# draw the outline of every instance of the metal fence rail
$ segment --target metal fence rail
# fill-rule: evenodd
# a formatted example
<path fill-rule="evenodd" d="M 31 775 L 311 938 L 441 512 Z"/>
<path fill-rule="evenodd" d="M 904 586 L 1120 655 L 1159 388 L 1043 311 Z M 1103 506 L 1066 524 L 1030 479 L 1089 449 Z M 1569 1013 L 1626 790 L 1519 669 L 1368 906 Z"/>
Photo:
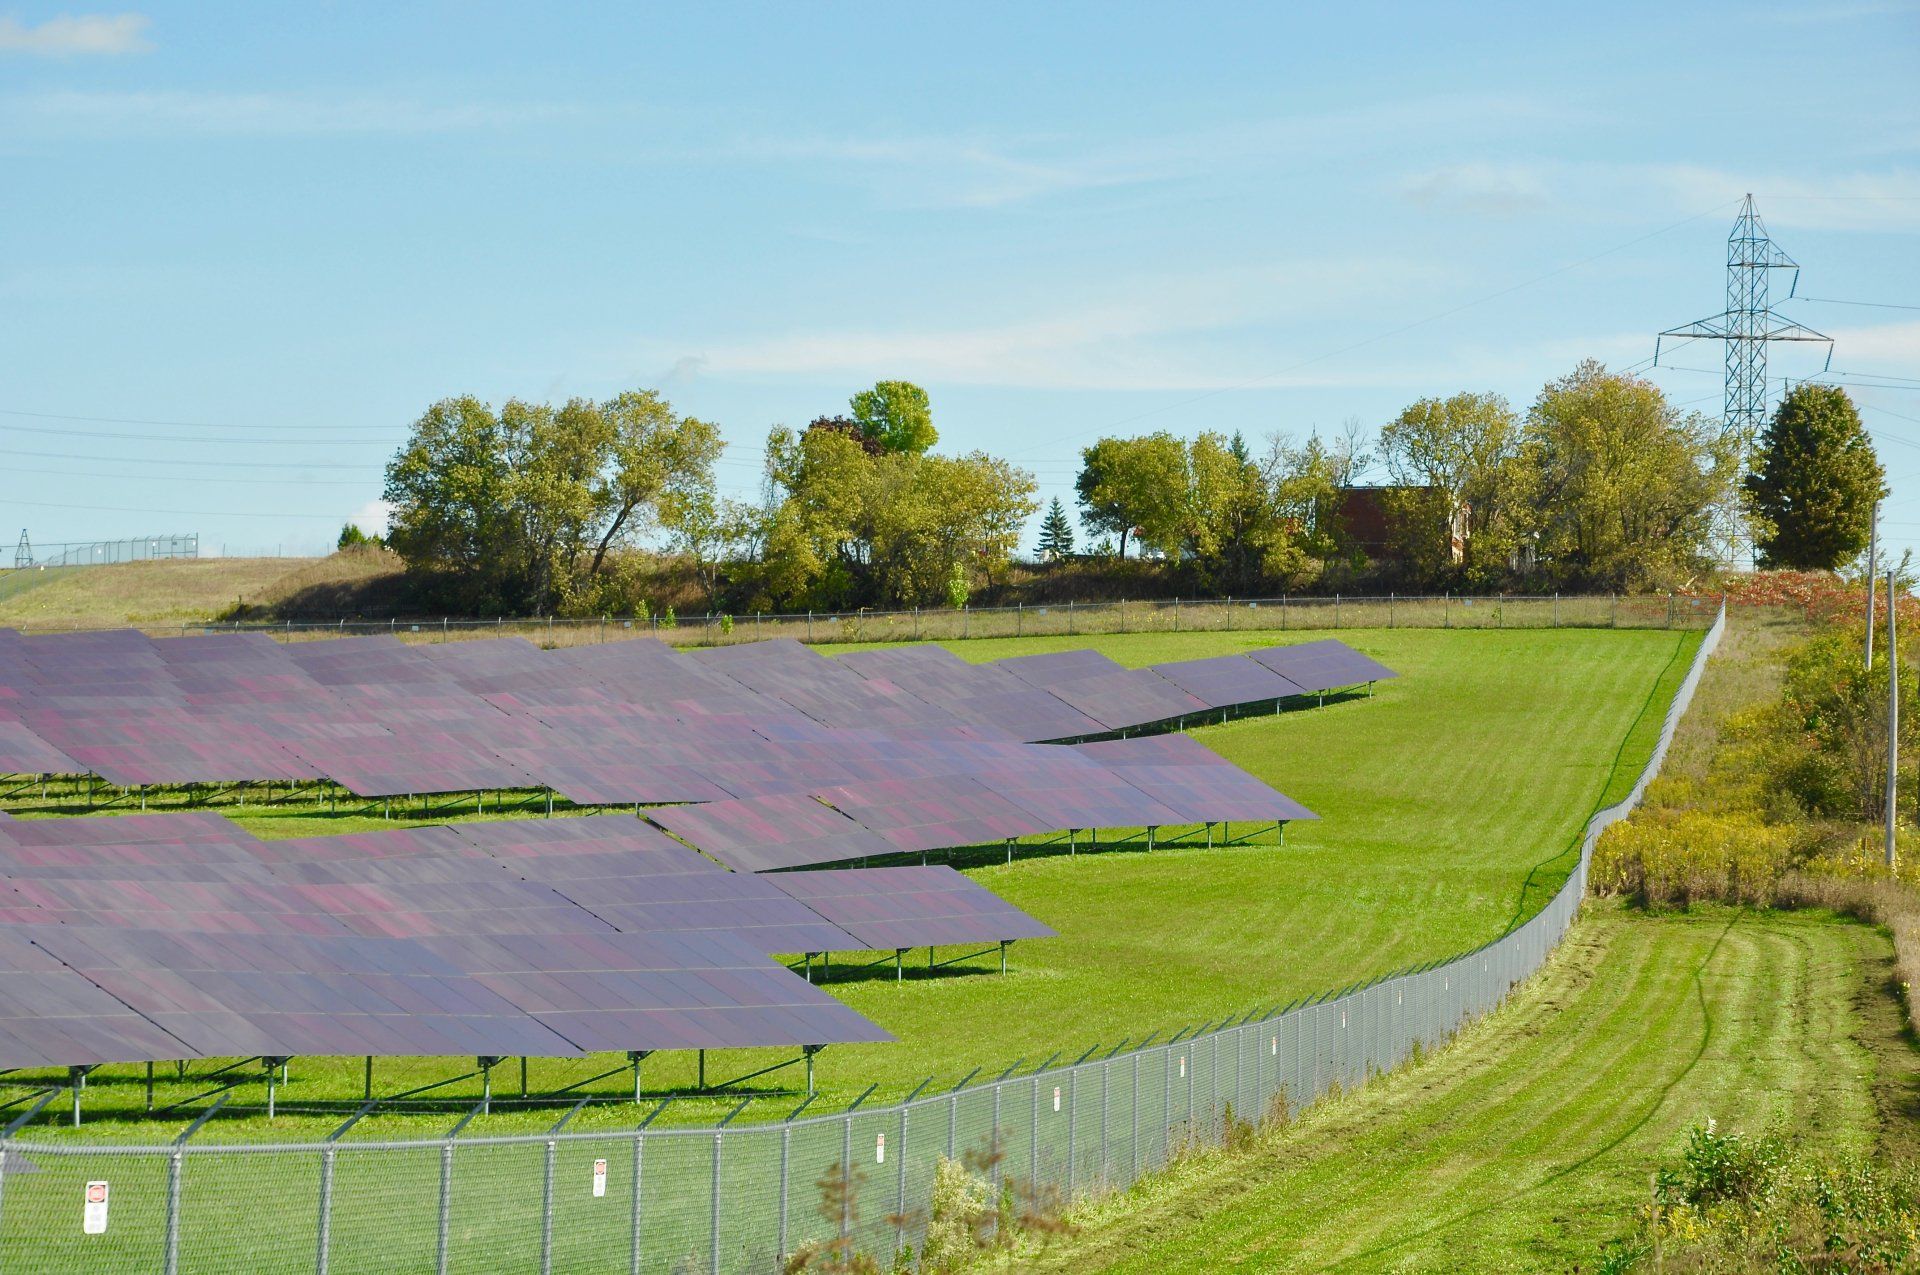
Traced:
<path fill-rule="evenodd" d="M 901 610 L 686 616 L 670 622 L 659 616 L 428 618 L 363 621 L 202 622 L 136 626 L 153 635 L 259 632 L 288 641 L 387 633 L 409 641 L 437 642 L 496 636 L 520 636 L 545 646 L 576 646 L 650 635 L 682 646 L 726 645 L 783 637 L 809 644 L 1054 636 L 1096 636 L 1117 633 L 1421 628 L 1442 629 L 1634 628 L 1705 629 L 1719 601 L 1687 595 L 1388 596 L 1302 596 L 1131 601 Z"/>
<path fill-rule="evenodd" d="M 1073 1202 L 1126 1186 L 1189 1149 L 1222 1144 L 1232 1122 L 1257 1120 L 1283 1102 L 1293 1110 L 1434 1047 L 1495 1006 L 1542 964 L 1576 917 L 1599 832 L 1634 809 L 1658 769 L 1726 622 L 1720 608 L 1670 706 L 1653 753 L 1628 796 L 1590 819 L 1575 870 L 1543 911 L 1477 950 L 1167 1043 L 897 1104 L 766 1125 L 418 1141 L 136 1147 L 0 1140 L 0 1266 L 8 1270 L 215 1272 L 304 1271 L 608 1271 L 768 1275 L 802 1245 L 842 1236 L 883 1263 L 922 1245 L 938 1162 L 973 1154 L 994 1190 Z M 84 1233 L 82 1205 L 93 1182 L 108 1182 L 110 1217 L 102 1234 Z M 820 1184 L 840 1177 L 855 1187 L 845 1208 L 823 1211 Z"/>

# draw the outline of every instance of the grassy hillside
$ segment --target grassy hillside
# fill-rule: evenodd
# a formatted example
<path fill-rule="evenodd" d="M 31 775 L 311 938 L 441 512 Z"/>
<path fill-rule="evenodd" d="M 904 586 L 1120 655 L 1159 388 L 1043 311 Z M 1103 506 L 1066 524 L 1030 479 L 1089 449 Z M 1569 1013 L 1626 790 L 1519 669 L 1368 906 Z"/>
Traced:
<path fill-rule="evenodd" d="M 1545 972 L 1505 1007 L 1430 1060 L 1314 1109 L 1245 1151 L 1201 1157 L 1085 1212 L 1081 1237 L 1021 1268 L 1045 1271 L 1519 1271 L 1592 1269 L 1604 1241 L 1624 1230 L 1653 1168 L 1676 1154 L 1688 1126 L 1713 1117 L 1723 1128 L 1754 1132 L 1787 1126 L 1829 1147 L 1864 1148 L 1884 1120 L 1909 1140 L 1916 1065 L 1887 986 L 1891 953 L 1885 937 L 1867 927 L 1810 915 L 1759 915 L 1715 909 L 1651 918 L 1602 904 L 1576 929 Z"/>
<path fill-rule="evenodd" d="M 127 563 L 105 566 L 0 571 L 0 626 L 30 629 L 95 628 L 128 625 L 176 625 L 210 619 L 234 605 L 237 600 L 266 593 L 290 574 L 311 569 L 314 560 L 267 558 L 206 558 Z"/>
<path fill-rule="evenodd" d="M 988 959 L 896 987 L 889 968 L 828 986 L 900 1037 L 896 1044 L 832 1048 L 821 1058 L 822 1105 L 843 1104 L 877 1081 L 872 1103 L 903 1095 L 931 1074 L 951 1084 L 978 1066 L 989 1075 L 1046 1059 L 1252 1009 L 1479 944 L 1534 909 L 1568 871 L 1575 835 L 1593 807 L 1622 793 L 1642 763 L 1697 634 L 1538 630 L 1515 632 L 1361 631 L 1343 636 L 1407 674 L 1368 698 L 1196 731 L 1196 737 L 1319 811 L 1322 820 L 1289 828 L 1285 846 L 1190 847 L 1067 857 L 1064 845 L 1029 849 L 1010 867 L 991 852 L 968 869 L 979 881 L 1056 927 L 1061 937 L 1016 946 L 1008 978 Z M 1131 665 L 1315 635 L 1210 633 L 1117 636 L 1095 644 Z M 358 1060 L 299 1059 L 286 1099 L 351 1097 L 361 1082 Z M 239 811 L 261 835 L 310 835 L 385 826 L 376 819 Z M 379 1087 L 387 1092 L 456 1075 L 458 1059 L 381 1062 Z M 531 1064 L 535 1087 L 566 1085 L 615 1066 L 615 1058 Z M 89 1088 L 88 1106 L 101 1118 L 139 1095 L 132 1067 Z M 324 1117 L 282 1117 L 270 1132 L 259 1119 L 223 1123 L 231 1136 L 305 1135 L 330 1126 Z M 389 1116 L 366 1122 L 369 1137 L 441 1131 L 440 1116 Z M 693 1058 L 666 1054 L 647 1063 L 650 1086 L 691 1082 Z M 710 1060 L 712 1078 L 727 1078 L 775 1060 L 771 1053 L 731 1050 Z M 967 657 L 989 658 L 1066 641 L 957 644 Z M 576 1124 L 620 1126 L 633 1109 L 612 1104 L 583 1111 Z M 543 1117 L 498 1113 L 473 1131 L 498 1132 L 539 1125 Z M 150 1124 L 104 1122 L 88 1129 L 107 1136 L 152 1136 Z M 725 1109 L 719 1102 L 687 1102 L 684 1119 L 708 1119 Z M 198 1091 L 163 1084 L 162 1102 Z M 739 1118 L 785 1111 L 771 1100 Z M 618 1093 L 619 1077 L 596 1087 Z"/>

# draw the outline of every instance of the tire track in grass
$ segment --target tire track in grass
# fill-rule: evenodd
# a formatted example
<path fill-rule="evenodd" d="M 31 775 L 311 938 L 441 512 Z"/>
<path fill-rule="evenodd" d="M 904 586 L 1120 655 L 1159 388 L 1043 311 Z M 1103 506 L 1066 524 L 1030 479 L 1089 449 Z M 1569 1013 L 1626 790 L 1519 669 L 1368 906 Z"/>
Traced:
<path fill-rule="evenodd" d="M 1619 1226 L 1641 1190 L 1639 1173 L 1665 1158 L 1684 1126 L 1714 1114 L 1752 1131 L 1785 1117 L 1825 1138 L 1832 1126 L 1873 1126 L 1872 1059 L 1888 1047 L 1905 1057 L 1909 1047 L 1863 1015 L 1846 991 L 1860 981 L 1863 956 L 1886 939 L 1865 927 L 1810 918 L 1729 913 L 1651 919 L 1599 904 L 1543 974 L 1488 1020 L 1425 1064 L 1309 1112 L 1253 1151 L 1179 1166 L 1168 1176 L 1089 1210 L 1086 1236 L 1033 1269 L 1082 1271 L 1556 1269 L 1587 1260 Z"/>
<path fill-rule="evenodd" d="M 1714 1016 L 1706 995 L 1704 976 L 1740 916 L 1731 915 L 1692 974 L 1693 991 L 1703 1024 L 1700 1040 L 1681 1068 L 1670 1077 L 1639 1117 L 1597 1148 L 1534 1183 L 1482 1205 L 1441 1220 L 1406 1238 L 1356 1254 L 1327 1269 L 1338 1269 L 1354 1262 L 1381 1255 L 1404 1245 L 1456 1227 L 1553 1184 L 1601 1159 L 1641 1130 L 1665 1106 L 1681 1083 L 1691 1075 L 1711 1045 L 1714 1029 Z M 1605 1083 L 1604 1073 L 1596 1071 L 1591 1087 Z M 1594 1107 L 1590 1107 L 1597 1121 L 1602 1114 Z"/>

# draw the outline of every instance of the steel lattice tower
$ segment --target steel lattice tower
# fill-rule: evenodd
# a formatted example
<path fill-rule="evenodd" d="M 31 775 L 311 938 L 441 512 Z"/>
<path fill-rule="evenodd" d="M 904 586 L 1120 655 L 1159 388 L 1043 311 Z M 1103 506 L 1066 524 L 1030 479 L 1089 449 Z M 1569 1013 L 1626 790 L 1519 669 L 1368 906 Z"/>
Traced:
<path fill-rule="evenodd" d="M 1774 341 L 1825 342 L 1831 362 L 1832 339 L 1798 323 L 1773 314 L 1770 308 L 1769 272 L 1780 268 L 1794 271 L 1788 297 L 1797 289 L 1799 265 L 1772 241 L 1754 205 L 1753 195 L 1747 195 L 1727 242 L 1727 306 L 1722 313 L 1657 335 L 1655 365 L 1659 362 L 1662 341 L 1667 338 L 1712 339 L 1725 342 L 1725 392 L 1723 418 L 1725 429 L 1741 440 L 1743 456 L 1749 456 L 1767 418 L 1767 343 Z"/>
<path fill-rule="evenodd" d="M 33 565 L 33 554 L 27 529 L 23 528 L 16 550 L 15 568 L 25 568 Z"/>

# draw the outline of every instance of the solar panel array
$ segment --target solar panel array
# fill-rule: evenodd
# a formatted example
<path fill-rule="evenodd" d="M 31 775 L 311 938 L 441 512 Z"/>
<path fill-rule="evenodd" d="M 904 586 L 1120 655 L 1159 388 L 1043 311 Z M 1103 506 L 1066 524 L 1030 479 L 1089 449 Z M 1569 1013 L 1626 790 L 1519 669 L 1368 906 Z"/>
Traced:
<path fill-rule="evenodd" d="M 816 1044 L 890 1039 L 883 1030 L 770 959 L 769 954 L 1043 937 L 1053 931 L 949 868 L 766 875 L 732 872 L 629 814 L 410 828 L 347 836 L 262 841 L 215 815 L 189 813 L 23 821 L 0 815 L 0 1067 L 288 1054 L 575 1055 L 586 1051 Z"/>
<path fill-rule="evenodd" d="M 932 646 L 823 657 L 796 642 L 766 642 L 685 654 L 648 639 L 549 653 L 517 638 L 415 646 L 382 636 L 283 646 L 257 634 L 152 640 L 132 630 L 41 638 L 0 630 L 0 774 L 94 774 L 121 787 L 328 779 L 364 797 L 546 787 L 584 804 L 650 804 L 649 823 L 624 815 L 424 828 L 264 843 L 210 813 L 0 822 L 0 1067 L 301 1053 L 563 1055 L 589 1051 L 886 1040 L 886 1033 L 770 960 L 769 954 L 1002 941 L 1051 932 L 947 867 L 772 872 L 980 843 L 1062 829 L 1309 818 L 1312 812 L 1181 735 L 1111 739 L 1117 733 L 1394 675 L 1336 641 L 1130 670 L 1085 650 L 970 664 Z"/>
<path fill-rule="evenodd" d="M 950 750 L 967 743 L 1013 745 L 1086 739 L 1393 676 L 1392 671 L 1334 640 L 1129 670 L 1090 650 L 969 664 L 939 647 L 917 646 L 827 658 L 794 641 L 770 641 L 684 653 L 647 638 L 548 652 L 516 637 L 412 646 L 388 635 L 283 645 L 258 634 L 151 639 L 133 630 L 32 637 L 0 629 L 0 775 L 94 774 L 121 787 L 326 779 L 367 798 L 485 790 L 550 789 L 582 804 L 698 803 L 776 796 L 899 778 L 893 746 L 907 741 Z M 923 756 L 921 773 L 962 773 Z"/>

